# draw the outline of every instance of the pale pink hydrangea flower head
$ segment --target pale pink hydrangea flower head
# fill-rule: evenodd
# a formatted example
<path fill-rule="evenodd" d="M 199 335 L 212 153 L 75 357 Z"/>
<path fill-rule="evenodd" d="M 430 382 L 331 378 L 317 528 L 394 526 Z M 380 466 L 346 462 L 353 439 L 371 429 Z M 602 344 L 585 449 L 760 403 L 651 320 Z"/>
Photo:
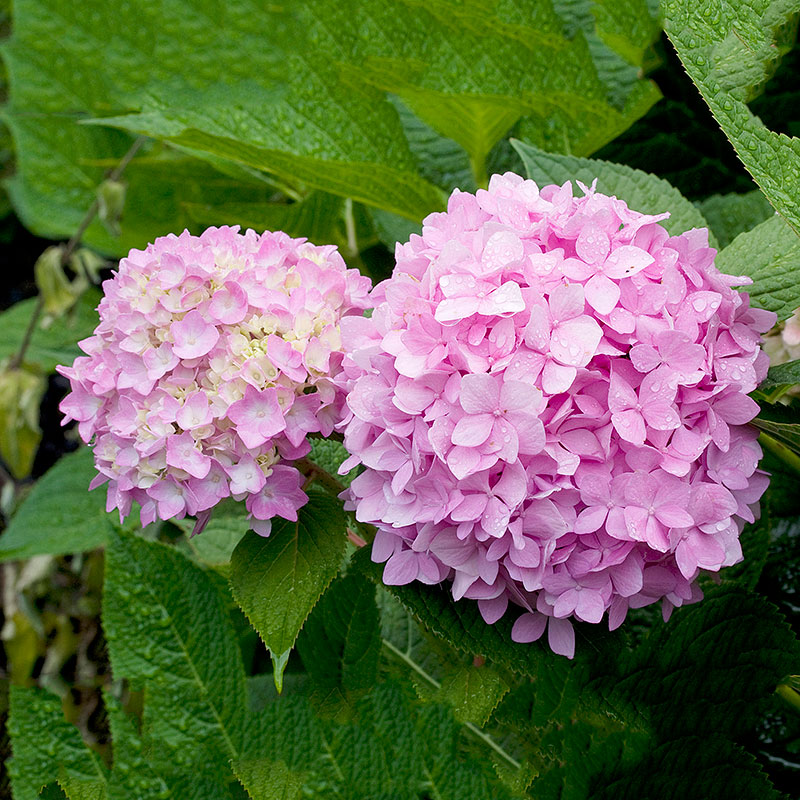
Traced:
<path fill-rule="evenodd" d="M 513 639 L 524 642 L 546 636 L 555 653 L 574 654 L 574 620 L 619 627 L 629 610 L 660 601 L 666 619 L 672 608 L 701 598 L 696 580 L 701 570 L 715 571 L 741 560 L 740 532 L 755 516 L 768 479 L 756 468 L 761 455 L 756 431 L 747 425 L 759 409 L 748 395 L 765 375 L 769 359 L 760 351 L 760 336 L 774 324 L 776 315 L 750 306 L 748 295 L 732 288 L 750 281 L 719 273 L 704 228 L 672 237 L 659 223 L 669 215 L 646 215 L 579 183 L 583 195 L 575 198 L 572 185 L 542 187 L 511 173 L 493 176 L 487 191 L 452 194 L 447 211 L 427 217 L 420 235 L 397 247 L 394 275 L 374 289 L 372 318 L 343 320 L 348 415 L 341 425 L 351 457 L 342 468 L 364 465 L 347 497 L 359 520 L 378 526 L 371 555 L 385 564 L 384 579 L 389 584 L 448 582 L 454 599 L 475 599 L 487 624 L 514 610 Z"/>
<path fill-rule="evenodd" d="M 370 280 L 347 268 L 335 247 L 314 245 L 281 232 L 238 232 L 238 227 L 209 228 L 200 237 L 186 233 L 159 238 L 144 250 L 133 250 L 121 262 L 113 279 L 105 282 L 95 335 L 79 344 L 87 355 L 58 370 L 70 379 L 72 391 L 60 405 L 66 420 L 78 420 L 80 436 L 93 445 L 98 475 L 91 488 L 108 481 L 108 510 L 118 509 L 122 519 L 139 503 L 142 523 L 196 515 L 199 530 L 214 506 L 226 497 L 245 501 L 255 531 L 268 536 L 273 515 L 296 521 L 298 508 L 306 502 L 302 475 L 291 463 L 309 452 L 308 434 L 329 435 L 343 412 L 344 391 L 334 380 L 342 365 L 341 319 L 361 314 L 369 305 Z"/>

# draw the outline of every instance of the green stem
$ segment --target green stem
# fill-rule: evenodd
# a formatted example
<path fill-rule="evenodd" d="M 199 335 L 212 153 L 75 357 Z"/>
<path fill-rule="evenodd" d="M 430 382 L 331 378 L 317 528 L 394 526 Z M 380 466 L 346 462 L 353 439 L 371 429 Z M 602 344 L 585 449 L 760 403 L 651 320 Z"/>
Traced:
<path fill-rule="evenodd" d="M 764 432 L 759 433 L 759 442 L 763 448 L 773 454 L 789 467 L 796 473 L 800 474 L 800 457 L 790 449 L 783 444 Z"/>
<path fill-rule="evenodd" d="M 382 643 L 385 649 L 405 664 L 436 690 L 441 689 L 441 683 L 437 680 L 405 653 L 396 647 L 386 639 L 382 639 Z M 514 769 L 520 769 L 522 765 L 505 750 L 491 737 L 474 724 L 470 722 L 464 722 L 465 727 L 477 738 L 492 749 Z"/>

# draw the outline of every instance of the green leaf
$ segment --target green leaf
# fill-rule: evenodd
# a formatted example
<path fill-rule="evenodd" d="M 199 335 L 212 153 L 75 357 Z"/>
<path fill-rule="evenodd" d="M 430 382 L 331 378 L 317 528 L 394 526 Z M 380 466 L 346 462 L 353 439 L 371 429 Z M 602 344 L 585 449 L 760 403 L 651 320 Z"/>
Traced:
<path fill-rule="evenodd" d="M 309 457 L 313 462 L 327 472 L 335 477 L 348 488 L 358 473 L 355 467 L 344 475 L 339 475 L 339 466 L 350 456 L 342 443 L 334 439 L 312 439 Z"/>
<path fill-rule="evenodd" d="M 661 800 L 681 800 L 687 797 L 696 797 L 705 800 L 729 800 L 733 789 L 737 800 L 778 800 L 783 796 L 777 792 L 760 766 L 751 755 L 725 738 L 715 736 L 705 737 L 689 736 L 675 742 L 668 742 L 653 750 L 649 757 L 627 772 L 624 778 L 608 783 L 591 795 L 599 800 L 614 800 L 621 797 L 642 798 L 657 797 Z M 658 795 L 653 794 L 654 787 L 658 787 Z"/>
<path fill-rule="evenodd" d="M 373 687 L 377 679 L 381 644 L 378 611 L 375 601 L 375 586 L 362 575 L 349 575 L 336 580 L 324 594 L 304 625 L 297 642 L 298 651 L 317 691 L 317 698 L 322 706 L 335 709 L 343 702 L 347 704 Z"/>
<path fill-rule="evenodd" d="M 561 144 L 583 153 L 591 152 L 646 111 L 659 96 L 654 84 L 635 78 L 622 100 L 623 109 L 609 101 L 609 86 L 603 81 L 584 36 L 565 36 L 562 22 L 549 3 L 530 1 L 495 9 L 490 5 L 453 3 L 446 0 L 425 3 L 370 0 L 358 28 L 348 25 L 347 9 L 340 4 L 315 2 L 305 19 L 326 50 L 340 51 L 344 74 L 354 81 L 366 78 L 375 85 L 399 96 L 416 115 L 445 137 L 459 143 L 469 155 L 477 181 L 485 182 L 485 161 L 494 144 L 523 116 L 531 129 L 543 138 L 559 119 Z M 622 39 L 631 34 L 632 16 L 606 26 Z M 552 61 L 557 60 L 561 68 L 552 70 Z"/>
<path fill-rule="evenodd" d="M 780 404 L 761 403 L 760 414 L 750 423 L 796 454 L 800 454 L 800 416 L 797 409 Z"/>
<path fill-rule="evenodd" d="M 596 20 L 597 34 L 611 49 L 617 52 L 633 65 L 641 66 L 644 60 L 645 51 L 657 40 L 660 33 L 658 21 L 652 16 L 645 0 L 595 0 L 591 5 L 591 12 Z"/>
<path fill-rule="evenodd" d="M 191 553 L 203 564 L 210 566 L 227 574 L 233 551 L 251 527 L 247 517 L 248 512 L 243 504 L 229 499 L 214 507 L 209 522 L 200 534 L 191 537 L 195 524 L 193 519 L 180 520 L 175 523 L 187 534 L 186 549 Z"/>
<path fill-rule="evenodd" d="M 439 585 L 429 586 L 415 582 L 404 586 L 385 586 L 386 590 L 393 595 L 429 630 L 442 637 L 458 651 L 472 655 L 482 655 L 518 674 L 532 676 L 536 674 L 540 664 L 556 663 L 562 659 L 554 654 L 540 643 L 524 644 L 513 642 L 510 637 L 512 622 L 505 616 L 493 625 L 487 625 L 481 616 L 476 601 L 453 601 L 447 589 Z M 362 548 L 351 560 L 352 568 L 361 572 L 378 584 L 381 580 L 382 566 L 372 562 L 367 548 Z"/>
<path fill-rule="evenodd" d="M 550 154 L 523 142 L 512 139 L 513 145 L 521 157 L 528 177 L 540 185 L 555 183 L 562 184 L 568 181 L 580 181 L 589 186 L 596 177 L 598 191 L 624 200 L 631 209 L 647 214 L 670 213 L 670 217 L 661 223 L 671 234 L 676 235 L 693 228 L 707 227 L 707 223 L 698 209 L 667 182 L 651 174 L 636 170 L 624 165 L 597 160 Z"/>
<path fill-rule="evenodd" d="M 107 550 L 106 573 L 103 602 L 103 624 L 114 676 L 146 685 L 143 736 L 145 752 L 159 775 L 191 772 L 210 781 L 224 782 L 230 777 L 230 760 L 239 758 L 244 741 L 246 686 L 238 643 L 221 595 L 207 574 L 175 549 L 120 532 L 111 537 Z"/>
<path fill-rule="evenodd" d="M 700 603 L 680 610 L 669 624 L 655 629 L 645 644 L 634 653 L 621 678 L 615 681 L 618 692 L 648 706 L 650 719 L 663 741 L 689 735 L 722 735 L 733 738 L 753 725 L 758 718 L 760 701 L 771 694 L 780 680 L 796 666 L 800 652 L 796 638 L 777 608 L 759 596 L 738 587 L 726 586 L 715 590 Z"/>
<path fill-rule="evenodd" d="M 291 771 L 283 761 L 275 761 L 265 758 L 240 760 L 233 764 L 237 776 L 252 800 L 296 800 L 301 797 L 304 780 L 304 776 Z"/>
<path fill-rule="evenodd" d="M 717 256 L 716 265 L 721 271 L 734 275 L 745 275 L 753 279 L 753 285 L 746 288 L 754 305 L 777 313 L 779 320 L 787 319 L 800 304 L 800 283 L 797 279 L 798 272 L 797 265 L 800 258 L 800 240 L 781 217 L 774 215 L 751 230 L 741 234 Z"/>
<path fill-rule="evenodd" d="M 327 495 L 311 491 L 307 505 L 300 509 L 298 522 L 291 522 L 278 518 L 273 519 L 271 536 L 264 538 L 250 531 L 235 548 L 232 558 L 230 584 L 235 599 L 272 653 L 283 654 L 293 646 L 298 633 L 314 605 L 338 572 L 345 546 L 345 519 L 339 501 Z"/>
<path fill-rule="evenodd" d="M 157 776 L 144 756 L 142 739 L 138 727 L 137 721 L 127 714 L 119 701 L 107 691 L 104 691 L 104 702 L 112 737 L 113 747 L 113 761 L 109 784 L 109 793 L 112 798 L 144 800 L 162 800 L 170 789 L 163 779 Z"/>
<path fill-rule="evenodd" d="M 39 323 L 35 328 L 25 356 L 26 363 L 35 364 L 45 373 L 53 372 L 57 364 L 70 365 L 78 355 L 83 355 L 76 343 L 92 334 L 98 323 L 98 317 L 95 310 L 100 298 L 99 290 L 91 289 L 82 295 L 75 305 L 65 316 L 53 321 L 46 329 Z M 37 301 L 34 297 L 20 302 L 0 314 L 0 361 L 11 357 L 18 352 Z"/>
<path fill-rule="evenodd" d="M 485 724 L 498 704 L 509 690 L 509 686 L 499 673 L 491 667 L 485 666 L 467 666 L 448 672 L 444 678 L 437 696 L 443 702 L 451 706 L 455 717 L 460 722 L 470 722 L 480 726 Z"/>
<path fill-rule="evenodd" d="M 43 690 L 12 686 L 10 692 L 9 731 L 13 755 L 8 767 L 15 800 L 35 800 L 44 786 L 57 780 L 71 800 L 100 800 L 106 797 L 107 770 L 98 756 L 85 745 L 77 729 L 65 719 L 59 698 Z"/>
<path fill-rule="evenodd" d="M 665 17 L 665 28 L 686 69 L 745 166 L 791 229 L 800 235 L 800 207 L 796 201 L 800 192 L 800 140 L 770 131 L 747 105 L 759 94 L 796 38 L 796 16 L 800 11 L 798 0 L 729 0 L 723 6 L 712 0 L 665 0 L 662 6 Z"/>
<path fill-rule="evenodd" d="M 339 243 L 342 237 L 339 229 L 343 208 L 343 198 L 316 190 L 299 202 L 248 203 L 232 201 L 223 204 L 211 196 L 206 204 L 184 202 L 183 206 L 193 221 L 200 225 L 240 225 L 242 229 L 251 228 L 259 232 L 267 230 L 275 231 L 280 230 L 294 237 L 304 236 L 316 244 Z"/>
<path fill-rule="evenodd" d="M 758 387 L 759 391 L 766 392 L 772 392 L 776 390 L 789 388 L 800 383 L 800 360 L 795 360 L 770 367 L 767 376 Z"/>
<path fill-rule="evenodd" d="M 20 506 L 0 539 L 0 561 L 25 558 L 39 554 L 57 555 L 80 552 L 93 549 L 105 543 L 112 528 L 112 518 L 105 510 L 105 492 L 103 487 L 89 493 L 88 486 L 95 474 L 92 451 L 88 448 L 83 448 L 61 458 L 36 484 Z"/>
<path fill-rule="evenodd" d="M 743 560 L 738 564 L 726 569 L 721 572 L 721 580 L 730 581 L 749 589 L 755 590 L 766 562 L 771 540 L 771 520 L 769 514 L 769 506 L 761 510 L 761 518 L 754 523 L 747 524 L 739 537 L 743 552 Z"/>
<path fill-rule="evenodd" d="M 773 215 L 774 210 L 762 192 L 757 190 L 742 194 L 713 195 L 697 204 L 718 241 L 720 248 L 725 248 L 741 233 L 750 230 Z"/>

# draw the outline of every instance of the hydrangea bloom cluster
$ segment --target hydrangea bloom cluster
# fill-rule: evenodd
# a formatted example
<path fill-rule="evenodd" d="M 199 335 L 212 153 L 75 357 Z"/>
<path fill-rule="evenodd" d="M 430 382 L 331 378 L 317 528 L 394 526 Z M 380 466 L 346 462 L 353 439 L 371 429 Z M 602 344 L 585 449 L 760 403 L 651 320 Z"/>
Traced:
<path fill-rule="evenodd" d="M 108 509 L 117 508 L 123 518 L 135 502 L 140 504 L 142 523 L 196 514 L 200 527 L 214 505 L 227 497 L 244 499 L 255 531 L 268 536 L 272 516 L 297 520 L 297 509 L 306 502 L 302 476 L 290 462 L 309 453 L 308 433 L 330 434 L 342 411 L 344 393 L 333 381 L 342 363 L 340 319 L 367 307 L 371 281 L 346 267 L 335 246 L 320 247 L 282 233 L 238 233 L 238 227 L 209 228 L 199 237 L 186 233 L 159 238 L 144 250 L 133 250 L 120 263 L 118 273 L 103 285 L 105 295 L 99 306 L 100 323 L 92 336 L 79 344 L 87 355 L 60 372 L 71 380 L 72 391 L 60 406 L 67 420 L 78 420 L 81 438 L 93 444 L 98 475 L 91 488 L 108 481 Z"/>
<path fill-rule="evenodd" d="M 394 275 L 372 291 L 376 307 L 371 319 L 349 318 L 342 323 L 349 413 L 342 426 L 351 457 L 342 469 L 361 463 L 367 469 L 353 481 L 349 500 L 359 519 L 379 527 L 372 552 L 388 584 L 451 582 L 454 599 L 474 598 L 487 624 L 496 622 L 512 603 L 522 608 L 511 633 L 517 641 L 534 641 L 546 631 L 553 651 L 573 656 L 573 619 L 619 627 L 629 610 L 662 600 L 665 619 L 673 607 L 699 599 L 698 571 L 716 571 L 741 559 L 739 537 L 744 521 L 752 521 L 768 478 L 756 468 L 761 454 L 756 432 L 746 425 L 759 409 L 747 395 L 765 375 L 769 359 L 759 350 L 760 335 L 774 325 L 774 314 L 750 307 L 748 295 L 731 288 L 749 281 L 719 273 L 704 229 L 673 237 L 658 223 L 669 215 L 646 215 L 580 184 L 584 196 L 574 198 L 572 185 L 542 187 L 510 173 L 492 178 L 488 191 L 452 194 L 447 212 L 428 216 L 420 235 L 397 247 Z"/>

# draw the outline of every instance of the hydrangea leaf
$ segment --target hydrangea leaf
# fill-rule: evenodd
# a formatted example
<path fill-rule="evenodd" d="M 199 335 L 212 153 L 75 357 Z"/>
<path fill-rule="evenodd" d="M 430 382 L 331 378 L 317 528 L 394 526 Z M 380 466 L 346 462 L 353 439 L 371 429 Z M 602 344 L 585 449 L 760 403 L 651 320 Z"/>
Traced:
<path fill-rule="evenodd" d="M 668 787 L 667 793 L 660 793 L 659 797 L 682 798 L 688 796 L 701 797 L 708 800 L 729 800 L 733 788 L 737 800 L 779 800 L 782 796 L 775 789 L 753 756 L 723 737 L 711 736 L 707 737 L 689 736 L 674 742 L 667 742 L 656 748 L 633 770 L 627 770 L 624 777 L 599 787 L 591 796 L 604 800 L 625 797 L 651 797 L 653 787 Z"/>
<path fill-rule="evenodd" d="M 223 204 L 219 202 L 198 203 L 184 202 L 183 206 L 193 221 L 202 226 L 223 224 L 240 225 L 242 229 L 251 228 L 260 232 L 266 230 L 276 231 L 280 230 L 294 237 L 304 236 L 316 244 L 339 243 L 340 236 L 338 226 L 343 208 L 343 198 L 324 192 L 314 191 L 299 202 L 287 203 L 262 203 L 231 201 Z"/>
<path fill-rule="evenodd" d="M 88 486 L 95 473 L 92 452 L 87 448 L 82 448 L 74 453 L 64 456 L 38 481 L 20 506 L 0 539 L 0 561 L 25 558 L 39 554 L 57 555 L 80 552 L 93 549 L 105 543 L 112 529 L 112 518 L 105 510 L 105 493 L 102 488 L 89 493 Z"/>
<path fill-rule="evenodd" d="M 83 355 L 76 343 L 90 336 L 99 321 L 95 310 L 101 294 L 95 289 L 91 289 L 82 295 L 73 308 L 65 316 L 53 321 L 45 328 L 39 324 L 35 328 L 25 356 L 26 363 L 35 364 L 45 373 L 53 372 L 57 364 L 70 364 L 78 355 Z M 17 303 L 0 315 L 0 361 L 11 357 L 18 351 L 37 300 L 32 298 Z"/>
<path fill-rule="evenodd" d="M 797 20 L 800 4 L 795 0 L 733 0 L 721 5 L 712 0 L 667 0 L 663 5 L 666 31 L 686 69 L 745 166 L 790 228 L 800 236 L 800 207 L 797 202 L 800 185 L 800 139 L 769 130 L 747 105 L 759 94 L 796 38 Z"/>
<path fill-rule="evenodd" d="M 472 665 L 459 668 L 448 672 L 443 679 L 437 697 L 452 707 L 455 718 L 461 722 L 470 722 L 481 727 L 485 724 L 498 704 L 509 690 L 509 686 L 497 670 L 487 665 L 479 666 Z"/>
<path fill-rule="evenodd" d="M 761 409 L 759 415 L 752 421 L 753 425 L 796 454 L 800 454 L 800 417 L 796 409 L 780 404 L 761 403 Z"/>
<path fill-rule="evenodd" d="M 551 154 L 518 140 L 511 140 L 522 160 L 528 177 L 541 186 L 553 183 L 562 184 L 568 181 L 580 181 L 589 186 L 596 177 L 598 191 L 624 200 L 629 207 L 641 213 L 654 214 L 669 212 L 671 216 L 661 223 L 671 234 L 676 235 L 693 228 L 708 227 L 708 223 L 697 208 L 666 181 L 656 176 L 624 165 L 598 160 Z M 709 234 L 710 242 L 714 245 L 713 234 Z"/>
<path fill-rule="evenodd" d="M 718 255 L 716 265 L 721 271 L 736 275 L 746 275 L 753 280 L 753 285 L 746 288 L 754 305 L 777 312 L 779 320 L 787 319 L 800 304 L 800 284 L 797 279 L 797 265 L 800 258 L 800 240 L 782 217 L 774 215 L 749 231 L 742 233 Z"/>
<path fill-rule="evenodd" d="M 429 630 L 442 637 L 458 651 L 472 655 L 482 655 L 520 675 L 535 676 L 540 661 L 556 663 L 560 658 L 539 644 L 530 645 L 513 642 L 510 637 L 512 623 L 506 615 L 491 626 L 485 623 L 474 601 L 454 602 L 445 588 L 439 585 L 429 586 L 414 582 L 403 586 L 386 586 L 386 590 L 393 595 Z M 353 568 L 358 569 L 376 582 L 381 582 L 382 566 L 372 562 L 367 548 L 362 548 L 352 559 Z"/>
<path fill-rule="evenodd" d="M 247 512 L 244 504 L 229 499 L 214 507 L 210 519 L 200 535 L 190 536 L 195 525 L 194 520 L 187 518 L 176 523 L 187 535 L 186 549 L 203 564 L 225 572 L 228 568 L 233 551 L 250 528 L 250 523 L 247 519 Z"/>
<path fill-rule="evenodd" d="M 644 60 L 645 52 L 658 38 L 660 29 L 657 18 L 652 14 L 645 0 L 594 0 L 591 5 L 591 13 L 595 17 L 598 36 L 613 50 L 621 55 L 631 64 L 641 66 Z"/>
<path fill-rule="evenodd" d="M 349 456 L 341 442 L 334 439 L 312 439 L 309 457 L 314 463 L 335 477 L 343 484 L 348 487 L 357 474 L 355 468 L 343 476 L 338 474 L 339 467 Z"/>
<path fill-rule="evenodd" d="M 251 800 L 273 800 L 277 798 L 284 800 L 297 800 L 301 797 L 305 778 L 304 774 L 292 772 L 283 761 L 275 761 L 265 758 L 244 759 L 234 762 L 233 766 L 236 774 Z"/>
<path fill-rule="evenodd" d="M 618 691 L 648 709 L 650 719 L 662 741 L 703 733 L 734 737 L 757 721 L 759 700 L 771 694 L 782 678 L 796 667 L 800 650 L 796 638 L 777 608 L 759 596 L 735 586 L 726 586 L 714 591 L 700 603 L 681 610 L 670 623 L 654 630 L 644 645 L 635 651 L 629 660 L 622 662 L 622 675 L 615 681 Z"/>
<path fill-rule="evenodd" d="M 800 384 L 800 360 L 795 360 L 770 367 L 767 376 L 759 386 L 759 391 L 767 392 L 771 392 L 777 389 L 788 388 L 795 385 Z"/>
<path fill-rule="evenodd" d="M 119 701 L 109 691 L 104 691 L 104 702 L 112 737 L 113 747 L 113 760 L 111 774 L 109 780 L 109 793 L 112 798 L 137 798 L 137 800 L 161 800 L 169 792 L 169 788 L 163 778 L 155 774 L 143 753 L 143 743 L 137 722 L 127 714 Z"/>
<path fill-rule="evenodd" d="M 10 693 L 9 733 L 11 739 L 13 756 L 7 765 L 15 800 L 35 800 L 44 786 L 56 780 L 71 800 L 102 800 L 107 797 L 107 784 L 108 772 L 98 755 L 85 745 L 77 729 L 65 719 L 60 699 L 44 690 L 11 686 Z"/>
<path fill-rule="evenodd" d="M 223 782 L 230 777 L 230 761 L 241 756 L 245 729 L 246 685 L 238 644 L 221 595 L 205 572 L 173 548 L 122 533 L 114 533 L 108 545 L 103 603 L 103 622 L 114 676 L 146 684 L 143 736 L 146 752 L 158 774 L 193 772 L 210 781 Z"/>
<path fill-rule="evenodd" d="M 609 99 L 610 87 L 603 81 L 584 35 L 565 35 L 564 24 L 549 3 L 531 0 L 495 8 L 481 4 L 462 5 L 442 0 L 432 3 L 372 0 L 359 28 L 347 25 L 346 10 L 335 4 L 313 3 L 308 26 L 320 26 L 326 49 L 342 51 L 343 70 L 400 96 L 417 115 L 446 138 L 459 142 L 469 155 L 475 176 L 482 183 L 485 161 L 494 144 L 523 116 L 531 127 L 544 137 L 556 117 L 562 127 L 559 133 L 573 150 L 588 153 L 615 135 L 610 130 L 624 130 L 660 96 L 654 85 L 636 76 L 619 110 Z M 608 29 L 615 28 L 621 38 L 631 37 L 632 17 L 620 17 Z M 550 69 L 554 58 L 560 63 L 560 70 Z M 337 31 L 335 42 L 331 37 L 329 31 Z"/>
<path fill-rule="evenodd" d="M 323 707 L 334 709 L 342 702 L 349 703 L 356 697 L 372 688 L 377 679 L 381 644 L 378 611 L 375 601 L 375 586 L 362 575 L 349 575 L 336 580 L 325 593 L 307 620 L 298 638 L 297 647 L 304 664 L 317 690 L 316 694 Z"/>
<path fill-rule="evenodd" d="M 293 646 L 298 633 L 314 605 L 338 572 L 346 541 L 344 515 L 337 500 L 320 492 L 310 492 L 308 504 L 300 509 L 298 522 L 292 522 L 278 518 L 273 519 L 271 536 L 264 538 L 249 532 L 238 545 L 232 556 L 230 582 L 235 599 L 272 653 L 283 654 Z"/>
<path fill-rule="evenodd" d="M 725 248 L 741 233 L 750 230 L 773 215 L 774 210 L 762 192 L 757 190 L 742 194 L 732 193 L 724 195 L 714 195 L 696 204 L 708 222 L 719 243 L 720 248 Z"/>

